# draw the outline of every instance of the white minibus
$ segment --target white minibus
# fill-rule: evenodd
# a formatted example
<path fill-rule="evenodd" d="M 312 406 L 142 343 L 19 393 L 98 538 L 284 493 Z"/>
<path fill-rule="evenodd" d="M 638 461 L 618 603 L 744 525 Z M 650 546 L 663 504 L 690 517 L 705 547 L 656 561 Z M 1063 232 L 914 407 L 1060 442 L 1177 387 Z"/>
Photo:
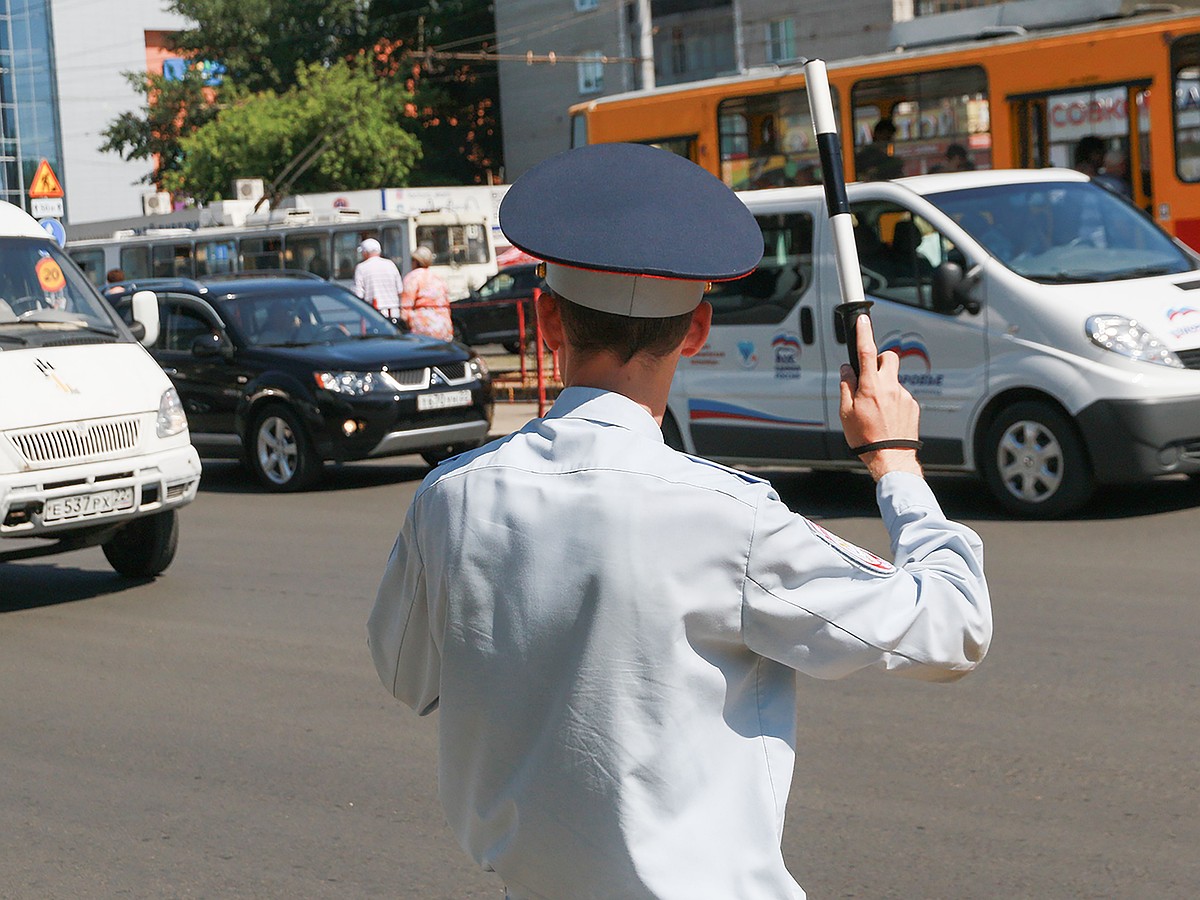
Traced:
<path fill-rule="evenodd" d="M 0 563 L 99 545 L 116 571 L 130 577 L 152 577 L 166 569 L 175 555 L 178 537 L 177 510 L 195 498 L 201 472 L 199 458 L 191 444 L 184 409 L 167 376 L 139 342 L 154 343 L 159 332 L 158 300 L 151 291 L 133 296 L 134 328 L 128 328 L 43 228 L 19 208 L 0 201 Z"/>

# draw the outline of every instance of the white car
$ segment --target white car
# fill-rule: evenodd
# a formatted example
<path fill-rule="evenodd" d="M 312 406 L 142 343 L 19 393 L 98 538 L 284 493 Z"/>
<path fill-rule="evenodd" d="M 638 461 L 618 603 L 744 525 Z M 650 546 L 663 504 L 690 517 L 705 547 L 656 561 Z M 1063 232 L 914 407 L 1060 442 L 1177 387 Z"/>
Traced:
<path fill-rule="evenodd" d="M 862 275 L 878 346 L 900 353 L 902 380 L 922 405 L 922 461 L 927 469 L 978 473 L 1007 510 L 1035 518 L 1061 515 L 1086 503 L 1096 484 L 1138 481 L 1172 473 L 1200 474 L 1200 277 L 1195 256 L 1127 201 L 1073 171 L 1051 169 L 943 174 L 848 185 Z M 754 274 L 716 287 L 707 297 L 715 308 L 709 345 L 677 369 L 663 431 L 679 447 L 729 464 L 849 468 L 859 465 L 846 446 L 838 421 L 839 368 L 848 355 L 832 311 L 840 297 L 823 191 L 817 187 L 764 190 L 741 194 L 764 230 L 764 259 Z"/>

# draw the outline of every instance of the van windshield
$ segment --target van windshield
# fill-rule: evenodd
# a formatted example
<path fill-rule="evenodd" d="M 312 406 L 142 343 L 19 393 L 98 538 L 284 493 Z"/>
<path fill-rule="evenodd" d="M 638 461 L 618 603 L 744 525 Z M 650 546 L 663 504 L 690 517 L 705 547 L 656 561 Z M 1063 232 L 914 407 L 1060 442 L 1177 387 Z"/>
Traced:
<path fill-rule="evenodd" d="M 1180 273 L 1197 268 L 1191 259 L 1140 210 L 1114 193 L 1091 182 L 1044 182 L 990 186 L 930 194 L 925 198 L 954 219 L 991 254 L 1019 275 L 1043 283 L 1079 283 L 1119 280 Z"/>
<path fill-rule="evenodd" d="M 47 326 L 57 330 L 76 328 L 99 332 L 116 337 L 122 334 L 116 319 L 68 257 L 52 242 L 35 238 L 0 237 L 0 333 L 10 332 Z"/>

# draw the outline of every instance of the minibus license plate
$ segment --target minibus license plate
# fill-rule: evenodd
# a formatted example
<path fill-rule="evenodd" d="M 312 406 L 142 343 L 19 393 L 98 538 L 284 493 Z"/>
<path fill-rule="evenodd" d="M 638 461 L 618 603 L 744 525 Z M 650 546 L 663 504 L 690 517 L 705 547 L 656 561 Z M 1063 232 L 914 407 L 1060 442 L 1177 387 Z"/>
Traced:
<path fill-rule="evenodd" d="M 43 520 L 49 522 L 107 514 L 133 508 L 133 487 L 115 489 L 50 499 L 46 501 L 43 513 Z"/>
<path fill-rule="evenodd" d="M 423 411 L 436 410 L 467 406 L 471 405 L 471 392 L 466 390 L 446 392 L 421 394 L 417 397 L 418 410 Z"/>

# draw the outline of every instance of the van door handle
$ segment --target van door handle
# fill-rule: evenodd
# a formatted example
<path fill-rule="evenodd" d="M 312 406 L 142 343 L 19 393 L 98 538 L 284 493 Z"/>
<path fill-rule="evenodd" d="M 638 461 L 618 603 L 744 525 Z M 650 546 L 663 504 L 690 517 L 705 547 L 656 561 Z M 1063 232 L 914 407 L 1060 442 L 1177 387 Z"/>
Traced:
<path fill-rule="evenodd" d="M 815 339 L 814 315 L 811 307 L 803 306 L 800 312 L 800 321 L 801 337 L 804 344 L 810 345 L 814 343 Z"/>

